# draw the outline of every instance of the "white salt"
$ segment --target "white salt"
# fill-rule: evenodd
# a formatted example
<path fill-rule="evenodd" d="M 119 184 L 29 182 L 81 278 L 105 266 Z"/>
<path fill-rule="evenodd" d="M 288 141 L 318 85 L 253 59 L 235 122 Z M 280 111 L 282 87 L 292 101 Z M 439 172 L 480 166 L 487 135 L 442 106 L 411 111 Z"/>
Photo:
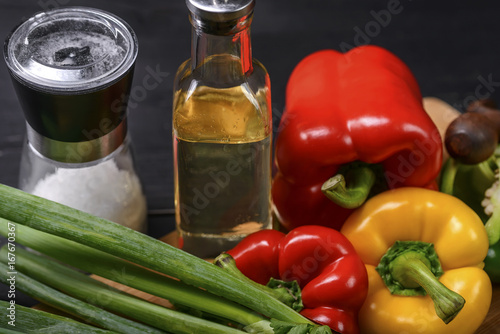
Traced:
<path fill-rule="evenodd" d="M 146 200 L 142 192 L 140 181 L 136 175 L 126 170 L 120 170 L 112 159 L 94 166 L 82 168 L 58 168 L 55 173 L 47 176 L 39 181 L 32 192 L 35 195 L 49 199 L 74 208 L 115 222 L 138 231 L 145 232 L 146 228 L 147 212 Z"/>

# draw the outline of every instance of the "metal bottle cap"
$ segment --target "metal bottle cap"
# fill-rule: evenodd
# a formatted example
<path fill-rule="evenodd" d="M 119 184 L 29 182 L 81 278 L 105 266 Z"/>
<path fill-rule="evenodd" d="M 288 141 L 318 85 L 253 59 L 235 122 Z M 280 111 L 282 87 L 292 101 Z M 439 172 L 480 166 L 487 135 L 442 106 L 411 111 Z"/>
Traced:
<path fill-rule="evenodd" d="M 133 70 L 138 51 L 137 37 L 128 24 L 114 15 L 101 10 L 83 7 L 66 7 L 36 14 L 19 25 L 8 37 L 4 45 L 4 57 L 28 125 L 28 140 L 38 152 L 51 159 L 64 162 L 86 162 L 100 159 L 111 153 L 124 142 L 126 135 L 126 109 L 133 76 Z"/>
<path fill-rule="evenodd" d="M 4 47 L 6 64 L 14 75 L 35 88 L 61 92 L 81 92 L 108 84 L 122 76 L 134 62 L 137 55 L 137 45 L 136 36 L 128 25 L 117 17 L 109 13 L 99 10 L 80 7 L 71 7 L 40 13 L 27 20 L 16 28 L 8 38 Z"/>
<path fill-rule="evenodd" d="M 205 31 L 210 33 L 221 34 L 232 33 L 246 25 L 246 18 L 252 15 L 255 4 L 255 0 L 186 0 L 187 6 L 191 13 L 191 19 L 192 23 L 200 27 Z"/>
<path fill-rule="evenodd" d="M 203 19 L 213 21 L 222 22 L 237 19 L 247 15 L 251 13 L 255 4 L 255 0 L 186 0 L 188 8 L 192 13 Z"/>

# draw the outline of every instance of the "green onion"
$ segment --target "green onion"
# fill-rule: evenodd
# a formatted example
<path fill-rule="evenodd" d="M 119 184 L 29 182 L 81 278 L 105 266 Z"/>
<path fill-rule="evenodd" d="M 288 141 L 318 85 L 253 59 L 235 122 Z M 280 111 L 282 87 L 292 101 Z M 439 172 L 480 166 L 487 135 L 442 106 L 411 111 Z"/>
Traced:
<path fill-rule="evenodd" d="M 10 303 L 5 301 L 0 301 L 0 317 L 3 319 L 0 322 L 0 327 L 14 333 L 34 333 L 43 334 L 41 333 L 54 334 L 81 333 L 90 334 L 112 334 L 117 333 L 112 331 L 100 329 L 92 326 L 75 321 L 71 319 L 56 315 L 42 311 L 29 308 L 18 305 L 15 305 L 15 318 L 14 327 L 8 323 L 8 319 Z M 3 333 L 9 333 L 9 331 L 0 330 Z M 14 331 L 11 330 L 15 327 Z"/>
<path fill-rule="evenodd" d="M 14 275 L 16 289 L 17 289 L 45 304 L 67 313 L 94 325 L 123 334 L 140 334 L 145 333 L 160 334 L 165 332 L 121 317 L 79 300 L 66 295 L 39 282 L 19 272 Z M 0 281 L 5 284 L 9 284 L 8 279 L 10 278 L 8 265 L 0 262 Z M 0 252 L 0 256 L 2 259 L 6 258 L 6 250 L 5 245 Z"/>
<path fill-rule="evenodd" d="M 210 292 L 241 304 L 255 311 L 271 318 L 294 323 L 313 323 L 295 311 L 274 298 L 254 287 L 245 283 L 216 266 L 165 243 L 115 223 L 24 192 L 4 185 L 0 185 L 0 217 L 24 225 L 77 242 L 108 253 L 179 279 L 188 284 L 205 289 Z"/>
<path fill-rule="evenodd" d="M 15 228 L 16 232 L 16 241 L 21 244 L 62 262 L 77 268 L 134 288 L 168 300 L 176 305 L 182 305 L 221 317 L 243 325 L 249 325 L 266 319 L 260 315 L 240 305 L 200 289 L 185 284 L 179 281 L 151 271 L 103 252 L 60 237 L 36 230 L 29 227 L 17 224 Z M 7 237 L 9 222 L 0 217 L 0 235 Z"/>
<path fill-rule="evenodd" d="M 220 267 L 226 271 L 255 287 L 281 301 L 298 312 L 299 312 L 303 309 L 303 305 L 301 295 L 301 290 L 296 280 L 287 282 L 273 278 L 264 286 L 254 281 L 247 277 L 237 268 L 236 263 L 233 257 L 226 253 L 222 253 L 214 259 L 214 264 Z"/>
<path fill-rule="evenodd" d="M 12 330 L 4 328 L 2 328 L 2 334 L 16 334 L 23 333 L 25 332 L 15 331 L 17 330 Z M 1 327 L 3 325 L 0 325 L 0 329 Z"/>
<path fill-rule="evenodd" d="M 166 331 L 177 334 L 199 333 L 216 334 L 243 334 L 240 330 L 205 320 L 160 306 L 132 296 L 91 278 L 50 259 L 25 250 L 18 247 L 15 251 L 15 264 L 16 270 L 25 274 L 40 282 L 57 289 L 69 295 L 96 305 L 112 312 L 117 313 Z M 6 256 L 0 256 L 1 261 L 6 261 Z M 7 249 L 3 248 L 3 252 Z"/>

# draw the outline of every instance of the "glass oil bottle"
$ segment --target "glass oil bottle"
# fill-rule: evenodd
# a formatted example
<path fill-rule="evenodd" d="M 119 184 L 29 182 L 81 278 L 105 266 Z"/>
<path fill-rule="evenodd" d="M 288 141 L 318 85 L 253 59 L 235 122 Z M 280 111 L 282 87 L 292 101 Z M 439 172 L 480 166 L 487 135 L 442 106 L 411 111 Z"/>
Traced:
<path fill-rule="evenodd" d="M 266 69 L 251 55 L 250 26 L 253 14 L 254 0 L 186 0 L 192 26 L 192 56 L 178 68 L 174 85 L 173 112 L 173 133 L 176 221 L 181 249 L 201 257 L 212 257 L 235 246 L 244 236 L 262 229 L 270 228 L 272 224 L 271 189 L 272 124 L 270 80 Z"/>

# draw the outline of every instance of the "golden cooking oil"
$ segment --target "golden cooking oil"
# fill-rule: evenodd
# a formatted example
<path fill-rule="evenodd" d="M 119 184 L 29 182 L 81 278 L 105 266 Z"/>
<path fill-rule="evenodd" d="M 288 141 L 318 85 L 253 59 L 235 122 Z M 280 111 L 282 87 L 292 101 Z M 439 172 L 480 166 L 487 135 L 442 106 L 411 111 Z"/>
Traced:
<path fill-rule="evenodd" d="M 250 35 L 251 9 L 242 10 L 239 16 L 229 15 L 229 19 L 222 19 L 218 15 L 217 22 L 205 6 L 202 10 L 194 5 L 195 0 L 188 0 L 193 28 L 193 44 L 192 57 L 181 65 L 177 73 L 174 88 L 173 119 L 174 172 L 176 223 L 182 249 L 201 257 L 211 257 L 231 248 L 247 234 L 270 227 L 272 223 L 271 204 L 272 125 L 270 89 L 270 81 L 266 69 L 251 56 Z"/>

